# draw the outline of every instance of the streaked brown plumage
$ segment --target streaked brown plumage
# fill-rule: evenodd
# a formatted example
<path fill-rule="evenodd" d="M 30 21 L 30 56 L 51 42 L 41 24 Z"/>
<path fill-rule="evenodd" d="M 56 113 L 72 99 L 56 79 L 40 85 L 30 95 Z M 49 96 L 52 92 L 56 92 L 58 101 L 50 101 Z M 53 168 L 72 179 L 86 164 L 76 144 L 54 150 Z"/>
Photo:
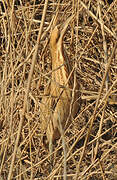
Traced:
<path fill-rule="evenodd" d="M 60 34 L 57 26 L 54 28 L 51 34 L 50 41 L 50 47 L 52 59 L 52 81 L 44 91 L 44 94 L 49 96 L 44 96 L 41 103 L 40 108 L 40 119 L 42 124 L 42 128 L 45 132 L 46 130 L 47 139 L 49 143 L 49 148 L 51 152 L 52 150 L 52 144 L 56 139 L 60 138 L 61 134 L 60 127 L 60 122 L 64 131 L 66 123 L 66 122 L 68 118 L 70 109 L 70 106 L 72 98 L 72 91 L 74 82 L 73 81 L 73 72 L 71 76 L 70 75 L 72 68 L 70 65 L 69 61 L 65 53 L 65 50 L 63 46 L 63 37 L 65 33 L 67 27 L 70 21 L 73 17 L 72 15 L 66 22 L 63 29 Z M 76 114 L 78 107 L 78 102 L 75 102 L 79 95 L 78 91 L 76 92 L 79 88 L 77 83 L 76 83 L 74 101 L 72 114 L 73 116 Z"/>

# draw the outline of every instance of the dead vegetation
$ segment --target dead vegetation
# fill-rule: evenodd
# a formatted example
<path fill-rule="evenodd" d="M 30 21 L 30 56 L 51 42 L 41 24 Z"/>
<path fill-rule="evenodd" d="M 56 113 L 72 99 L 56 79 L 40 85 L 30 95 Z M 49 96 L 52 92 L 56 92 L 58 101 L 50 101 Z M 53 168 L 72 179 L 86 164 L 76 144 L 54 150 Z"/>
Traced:
<path fill-rule="evenodd" d="M 117 37 L 117 1 L 90 1 L 86 0 L 72 1 L 67 0 L 59 1 L 49 0 L 42 1 L 36 0 L 24 1 L 18 0 L 5 2 L 2 0 L 0 2 L 1 7 L 0 12 L 0 177 L 2 180 L 19 179 L 64 179 L 72 179 L 103 180 L 107 179 L 112 180 L 117 180 L 117 49 L 116 45 Z M 48 151 L 48 147 L 44 147 L 42 139 L 45 133 L 41 131 L 40 112 L 40 108 L 41 100 L 44 95 L 44 90 L 50 81 L 52 73 L 52 68 L 49 41 L 51 32 L 55 17 L 58 19 L 57 23 L 61 25 L 73 14 L 75 14 L 74 20 L 69 23 L 64 39 L 64 43 L 67 54 L 71 62 L 73 62 L 76 75 L 81 87 L 80 91 L 82 101 L 79 112 L 67 129 L 64 134 L 66 155 L 63 149 L 62 139 L 56 141 L 53 153 L 53 163 L 50 162 L 50 156 Z M 66 162 L 66 173 L 65 170 L 65 160 Z"/>

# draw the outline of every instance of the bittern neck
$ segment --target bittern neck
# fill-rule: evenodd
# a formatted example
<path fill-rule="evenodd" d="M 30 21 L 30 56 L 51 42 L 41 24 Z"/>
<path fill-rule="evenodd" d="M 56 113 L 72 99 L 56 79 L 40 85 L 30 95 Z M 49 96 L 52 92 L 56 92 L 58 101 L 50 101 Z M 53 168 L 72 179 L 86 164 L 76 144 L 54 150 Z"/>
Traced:
<path fill-rule="evenodd" d="M 56 46 L 57 47 L 53 49 L 52 54 L 52 69 L 57 68 L 65 63 L 64 52 L 64 48 L 62 43 L 60 46 L 60 44 Z"/>

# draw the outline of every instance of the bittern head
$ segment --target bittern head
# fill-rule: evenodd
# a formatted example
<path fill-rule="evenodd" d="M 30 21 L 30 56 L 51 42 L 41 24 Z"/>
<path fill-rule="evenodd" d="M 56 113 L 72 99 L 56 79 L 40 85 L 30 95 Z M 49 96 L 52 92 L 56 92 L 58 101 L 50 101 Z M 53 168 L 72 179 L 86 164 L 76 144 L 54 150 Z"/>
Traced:
<path fill-rule="evenodd" d="M 57 43 L 60 36 L 60 33 L 58 27 L 57 26 L 52 30 L 50 40 L 50 45 L 52 49 L 56 48 Z"/>
<path fill-rule="evenodd" d="M 62 29 L 61 32 L 58 28 L 60 25 L 54 27 L 54 28 L 51 33 L 50 41 L 50 45 L 52 49 L 56 49 L 57 44 L 59 41 L 59 45 L 62 45 L 62 41 L 67 28 L 70 22 L 74 17 L 74 15 L 73 15 L 69 17 L 62 26 L 61 29 Z"/>

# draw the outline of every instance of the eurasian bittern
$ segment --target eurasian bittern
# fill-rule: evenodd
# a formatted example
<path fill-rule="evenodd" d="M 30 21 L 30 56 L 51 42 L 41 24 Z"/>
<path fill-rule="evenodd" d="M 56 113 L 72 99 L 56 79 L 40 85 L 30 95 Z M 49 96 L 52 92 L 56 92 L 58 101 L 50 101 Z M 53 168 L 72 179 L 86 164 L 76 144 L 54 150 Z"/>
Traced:
<path fill-rule="evenodd" d="M 52 79 L 48 86 L 48 87 L 45 88 L 44 92 L 45 96 L 42 99 L 40 106 L 40 118 L 42 126 L 43 131 L 46 131 L 47 139 L 49 143 L 49 148 L 50 154 L 52 151 L 52 143 L 61 136 L 61 126 L 63 130 L 65 130 L 66 122 L 68 119 L 72 98 L 72 92 L 74 88 L 74 98 L 72 104 L 72 116 L 76 115 L 76 114 L 78 110 L 78 101 L 77 101 L 79 94 L 78 92 L 79 88 L 77 81 L 74 87 L 74 73 L 72 72 L 72 68 L 68 59 L 66 55 L 65 50 L 63 46 L 63 39 L 64 35 L 69 23 L 72 19 L 75 16 L 71 16 L 65 23 L 61 32 L 59 31 L 57 26 L 52 30 L 50 40 L 50 48 L 52 59 Z"/>

